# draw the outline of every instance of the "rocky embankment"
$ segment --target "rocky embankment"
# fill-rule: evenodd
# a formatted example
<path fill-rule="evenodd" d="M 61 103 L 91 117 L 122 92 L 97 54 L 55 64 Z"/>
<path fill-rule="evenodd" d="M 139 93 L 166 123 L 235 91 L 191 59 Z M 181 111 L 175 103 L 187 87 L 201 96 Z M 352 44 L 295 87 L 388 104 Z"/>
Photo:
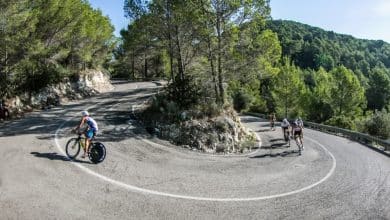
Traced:
<path fill-rule="evenodd" d="M 74 99 L 80 99 L 83 97 L 90 96 L 94 94 L 109 91 L 113 89 L 113 87 L 110 82 L 109 76 L 98 70 L 87 70 L 80 73 L 79 81 L 75 82 L 67 81 L 56 85 L 52 85 L 40 90 L 39 92 L 33 93 L 26 93 L 4 100 L 4 104 L 8 109 L 11 116 L 20 116 L 23 112 L 30 111 L 34 109 L 46 109 Z"/>
<path fill-rule="evenodd" d="M 188 120 L 177 123 L 167 124 L 163 121 L 156 121 L 152 123 L 154 125 L 148 130 L 155 133 L 159 137 L 163 139 L 168 140 L 173 143 L 190 149 L 210 153 L 246 153 L 258 148 L 258 139 L 254 132 L 243 127 L 238 116 L 234 110 L 225 110 L 220 116 L 209 118 Z M 148 126 L 151 126 L 150 121 Z"/>

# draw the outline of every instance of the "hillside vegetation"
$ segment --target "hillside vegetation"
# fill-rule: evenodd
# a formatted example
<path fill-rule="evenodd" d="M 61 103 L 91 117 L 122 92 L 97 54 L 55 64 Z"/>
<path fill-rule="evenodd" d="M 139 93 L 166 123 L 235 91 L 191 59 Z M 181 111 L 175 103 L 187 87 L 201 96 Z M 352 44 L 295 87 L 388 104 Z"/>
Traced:
<path fill-rule="evenodd" d="M 390 67 L 390 44 L 380 40 L 368 40 L 355 38 L 349 35 L 339 34 L 332 31 L 326 31 L 322 29 L 293 21 L 279 20 L 267 21 L 267 27 L 277 33 L 282 47 L 283 56 L 287 56 L 291 57 L 295 64 L 302 68 L 308 68 L 317 70 L 321 67 L 328 71 L 338 65 L 342 65 L 358 74 L 362 74 L 367 77 L 370 75 L 375 68 L 381 68 L 388 71 Z"/>
<path fill-rule="evenodd" d="M 308 120 L 366 132 L 372 118 L 386 115 L 390 97 L 389 59 L 390 45 L 382 41 L 362 40 L 291 21 L 272 21 L 269 16 L 270 8 L 267 1 L 243 1 L 239 3 L 235 1 L 192 1 L 180 2 L 157 0 L 146 3 L 128 0 L 125 4 L 125 12 L 131 21 L 127 29 L 122 31 L 123 44 L 115 51 L 116 60 L 113 67 L 113 74 L 130 78 L 167 77 L 172 83 L 167 87 L 166 98 L 171 104 L 159 108 L 163 114 L 178 115 L 189 109 L 212 109 L 216 113 L 230 105 L 238 111 L 251 111 L 265 113 L 276 112 L 278 116 L 292 118 L 300 116 Z"/>
<path fill-rule="evenodd" d="M 81 70 L 98 68 L 111 59 L 112 50 L 114 46 L 113 35 L 113 28 L 108 17 L 103 16 L 101 11 L 93 9 L 86 0 L 36 0 L 32 1 L 26 0 L 0 0 L 0 98 L 7 98 L 24 93 L 34 93 L 49 85 L 58 83 L 70 78 L 77 78 Z"/>
<path fill-rule="evenodd" d="M 10 0 L 0 2 L 0 98 L 6 98 L 21 94 L 32 94 L 50 85 L 71 79 L 77 79 L 81 71 L 89 69 L 107 69 L 113 76 L 129 78 L 133 80 L 163 78 L 170 82 L 165 91 L 152 101 L 154 112 L 170 119 L 168 122 L 176 123 L 184 111 L 195 114 L 185 119 L 197 118 L 218 117 L 233 108 L 238 112 L 245 111 L 268 113 L 275 112 L 279 118 L 285 117 L 294 118 L 299 116 L 308 120 L 371 133 L 383 137 L 389 136 L 390 130 L 386 127 L 374 127 L 375 123 L 386 124 L 389 118 L 390 86 L 390 45 L 382 41 L 363 40 L 290 21 L 275 21 L 271 20 L 269 0 L 184 1 L 158 0 L 146 1 L 124 0 L 124 12 L 129 21 L 128 27 L 121 31 L 121 39 L 117 43 L 113 37 L 113 28 L 108 17 L 103 16 L 101 11 L 93 9 L 86 0 L 61 0 L 44 1 Z"/>

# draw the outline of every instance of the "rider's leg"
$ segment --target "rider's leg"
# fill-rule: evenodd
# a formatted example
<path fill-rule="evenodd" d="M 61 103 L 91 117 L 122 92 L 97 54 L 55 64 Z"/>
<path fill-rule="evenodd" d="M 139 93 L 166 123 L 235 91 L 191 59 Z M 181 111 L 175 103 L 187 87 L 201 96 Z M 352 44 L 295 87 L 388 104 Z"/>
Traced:
<path fill-rule="evenodd" d="M 89 131 L 86 131 L 85 136 L 86 136 L 85 141 L 84 153 L 83 158 L 87 155 L 88 149 L 89 149 L 90 141 L 93 135 L 93 132 L 91 130 L 87 130 Z"/>
<path fill-rule="evenodd" d="M 300 141 L 302 149 L 303 150 L 304 149 L 303 142 L 303 134 L 301 133 L 300 137 Z"/>
<path fill-rule="evenodd" d="M 86 138 L 86 146 L 85 144 L 86 148 L 85 146 L 86 150 L 85 148 L 85 153 L 87 153 L 89 149 L 90 145 L 89 147 L 90 143 L 90 139 L 88 138 Z"/>

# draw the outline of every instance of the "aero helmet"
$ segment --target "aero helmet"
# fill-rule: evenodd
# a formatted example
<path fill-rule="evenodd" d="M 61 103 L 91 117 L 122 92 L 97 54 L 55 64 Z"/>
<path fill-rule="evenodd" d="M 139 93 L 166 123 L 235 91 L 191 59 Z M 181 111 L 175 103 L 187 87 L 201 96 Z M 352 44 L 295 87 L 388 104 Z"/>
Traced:
<path fill-rule="evenodd" d="M 85 116 L 89 116 L 89 115 L 88 111 L 82 111 L 82 116 L 84 117 Z"/>

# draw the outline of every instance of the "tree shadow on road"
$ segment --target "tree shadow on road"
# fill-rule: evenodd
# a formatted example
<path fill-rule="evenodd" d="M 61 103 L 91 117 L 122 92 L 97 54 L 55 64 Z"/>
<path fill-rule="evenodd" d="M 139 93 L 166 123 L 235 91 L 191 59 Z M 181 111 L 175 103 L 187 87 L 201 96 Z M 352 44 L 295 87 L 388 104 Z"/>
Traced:
<path fill-rule="evenodd" d="M 274 143 L 268 146 L 262 146 L 261 149 L 276 149 L 285 148 L 289 148 L 289 145 L 285 143 Z"/>
<path fill-rule="evenodd" d="M 71 161 L 79 163 L 83 163 L 92 164 L 92 163 L 87 161 L 83 161 L 76 159 L 72 160 L 67 157 L 64 156 L 56 153 L 55 152 L 51 153 L 46 153 L 34 152 L 29 153 L 33 155 L 36 157 L 42 158 L 46 158 L 52 160 L 69 161 L 69 162 Z"/>
<path fill-rule="evenodd" d="M 257 155 L 250 157 L 252 159 L 258 158 L 273 157 L 280 157 L 278 156 L 282 157 L 293 156 L 294 154 L 298 154 L 300 152 L 297 150 L 291 150 L 289 151 L 285 151 L 277 153 L 269 153 Z"/>
<path fill-rule="evenodd" d="M 241 122 L 245 123 L 260 122 L 266 122 L 266 120 L 261 119 L 253 117 L 243 117 L 239 120 L 241 120 Z"/>
<path fill-rule="evenodd" d="M 260 129 L 255 132 L 267 132 L 272 130 L 269 129 Z"/>

